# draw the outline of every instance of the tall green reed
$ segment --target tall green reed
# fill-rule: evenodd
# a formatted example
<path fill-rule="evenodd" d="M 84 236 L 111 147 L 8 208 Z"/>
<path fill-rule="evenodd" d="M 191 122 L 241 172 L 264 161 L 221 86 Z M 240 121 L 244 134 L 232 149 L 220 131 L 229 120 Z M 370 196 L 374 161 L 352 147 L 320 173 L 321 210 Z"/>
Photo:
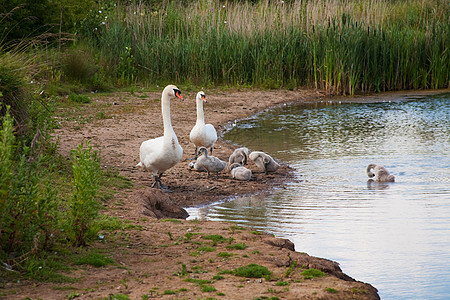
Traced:
<path fill-rule="evenodd" d="M 111 11 L 106 24 L 95 42 L 114 63 L 118 64 L 121 53 L 126 49 L 131 49 L 140 79 L 155 82 L 178 81 L 202 85 L 253 85 L 271 88 L 312 86 L 339 94 L 419 88 L 447 88 L 449 80 L 448 32 L 449 2 L 437 0 L 409 0 L 392 2 L 384 0 L 359 1 L 345 0 L 294 1 L 286 3 L 265 0 L 254 3 L 246 2 L 219 3 L 208 0 L 199 0 L 185 5 L 171 0 L 157 9 L 143 4 L 117 7 Z"/>

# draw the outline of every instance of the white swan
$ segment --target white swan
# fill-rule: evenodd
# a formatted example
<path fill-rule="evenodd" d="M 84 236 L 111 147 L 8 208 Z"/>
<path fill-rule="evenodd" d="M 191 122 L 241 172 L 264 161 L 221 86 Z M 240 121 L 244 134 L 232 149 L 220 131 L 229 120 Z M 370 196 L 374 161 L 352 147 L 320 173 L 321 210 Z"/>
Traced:
<path fill-rule="evenodd" d="M 280 166 L 271 156 L 263 152 L 259 151 L 254 151 L 250 153 L 249 158 L 253 161 L 254 161 L 257 166 L 267 174 L 269 172 L 273 172 L 277 171 Z"/>
<path fill-rule="evenodd" d="M 234 163 L 229 166 L 230 172 L 232 176 L 233 179 L 241 180 L 246 181 L 250 180 L 252 176 L 252 174 L 251 170 L 243 166 L 242 166 L 238 163 Z"/>
<path fill-rule="evenodd" d="M 230 155 L 228 163 L 229 165 L 229 170 L 231 170 L 231 166 L 233 163 L 237 163 L 241 165 L 247 165 L 248 161 L 248 155 L 249 149 L 245 147 L 241 147 L 234 150 L 234 152 Z"/>
<path fill-rule="evenodd" d="M 179 143 L 171 123 L 170 110 L 170 99 L 176 97 L 183 100 L 180 90 L 174 85 L 169 85 L 162 91 L 161 104 L 161 108 L 163 120 L 164 135 L 159 137 L 142 142 L 140 149 L 140 162 L 136 165 L 152 172 L 155 180 L 152 186 L 162 189 L 167 189 L 162 184 L 160 179 L 164 171 L 176 165 L 180 160 L 183 154 L 183 150 Z"/>
<path fill-rule="evenodd" d="M 213 150 L 213 146 L 217 139 L 217 132 L 212 124 L 205 124 L 203 106 L 203 102 L 207 102 L 203 91 L 198 92 L 196 97 L 197 117 L 196 124 L 192 129 L 190 133 L 190 140 L 195 146 L 195 155 L 194 159 L 197 159 L 199 152 L 197 152 L 197 148 L 202 147 L 210 148 L 211 155 Z"/>
<path fill-rule="evenodd" d="M 223 161 L 218 158 L 213 156 L 209 156 L 207 148 L 203 147 L 200 147 L 199 151 L 199 154 L 203 153 L 203 155 L 199 156 L 193 166 L 194 170 L 201 170 L 202 168 L 206 169 L 208 175 L 206 176 L 208 177 L 210 176 L 210 172 L 219 172 L 225 169 L 227 163 Z"/>
<path fill-rule="evenodd" d="M 383 166 L 374 164 L 369 164 L 367 167 L 366 171 L 369 178 L 377 177 L 374 179 L 378 182 L 394 182 L 396 178 L 392 175 L 390 175 L 388 171 Z"/>

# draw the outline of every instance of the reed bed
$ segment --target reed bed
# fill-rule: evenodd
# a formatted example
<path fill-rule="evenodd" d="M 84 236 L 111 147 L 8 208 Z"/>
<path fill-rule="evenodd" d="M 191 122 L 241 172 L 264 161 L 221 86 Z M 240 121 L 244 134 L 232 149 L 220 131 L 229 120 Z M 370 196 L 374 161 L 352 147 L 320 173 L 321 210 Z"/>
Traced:
<path fill-rule="evenodd" d="M 283 88 L 314 87 L 338 94 L 351 94 L 362 92 L 414 89 L 444 88 L 449 86 L 450 6 L 448 1 L 434 0 L 414 0 L 396 1 L 380 0 L 358 1 L 354 0 L 276 1 L 263 0 L 255 3 L 245 2 L 218 2 L 210 0 L 198 0 L 185 5 L 175 1 L 165 2 L 158 8 L 142 4 L 116 7 L 104 13 L 106 23 L 98 27 L 95 43 L 109 57 L 113 64 L 118 62 L 126 47 L 131 48 L 138 76 L 150 82 L 164 82 L 171 81 L 205 86 L 218 85 L 245 86 L 259 86 L 267 88 Z"/>

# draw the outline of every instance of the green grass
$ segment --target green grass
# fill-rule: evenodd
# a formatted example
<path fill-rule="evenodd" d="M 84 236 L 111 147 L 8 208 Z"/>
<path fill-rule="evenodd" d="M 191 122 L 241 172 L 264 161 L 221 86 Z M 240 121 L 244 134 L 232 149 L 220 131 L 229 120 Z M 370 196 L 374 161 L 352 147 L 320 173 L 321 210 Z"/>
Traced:
<path fill-rule="evenodd" d="M 228 240 L 221 235 L 213 234 L 215 235 L 210 235 L 202 236 L 202 238 L 208 240 L 212 240 L 212 245 L 214 246 L 218 244 L 216 243 L 223 243 L 227 241 Z"/>
<path fill-rule="evenodd" d="M 234 270 L 234 274 L 237 276 L 251 278 L 259 278 L 272 275 L 271 274 L 271 273 L 266 267 L 258 265 L 259 264 L 248 264 L 250 265 L 239 267 Z"/>
<path fill-rule="evenodd" d="M 233 256 L 233 255 L 232 253 L 224 252 L 220 252 L 216 255 L 219 257 L 225 258 L 229 258 Z"/>
<path fill-rule="evenodd" d="M 324 277 L 327 275 L 324 272 L 313 268 L 309 268 L 311 269 L 307 269 L 302 272 L 301 275 L 303 275 L 305 279 L 311 279 L 320 277 Z"/>
<path fill-rule="evenodd" d="M 165 290 L 163 293 L 163 295 L 173 295 L 178 294 L 174 291 L 170 290 Z"/>
<path fill-rule="evenodd" d="M 98 253 L 92 252 L 94 253 L 89 253 L 83 257 L 77 258 L 74 262 L 75 265 L 82 265 L 86 264 L 87 265 L 91 265 L 97 267 L 103 267 L 110 264 L 113 264 L 114 262 L 111 258 Z"/>
<path fill-rule="evenodd" d="M 86 95 L 76 94 L 72 94 L 74 93 L 70 94 L 68 99 L 73 102 L 78 103 L 84 103 L 82 104 L 90 103 L 91 101 L 90 97 Z"/>
<path fill-rule="evenodd" d="M 216 251 L 216 248 L 211 247 L 207 246 L 203 246 L 201 247 L 200 247 L 196 250 L 199 252 L 212 252 Z"/>
<path fill-rule="evenodd" d="M 226 248 L 229 249 L 239 250 L 243 250 L 249 247 L 246 244 L 242 243 L 235 243 L 237 244 L 227 245 Z"/>

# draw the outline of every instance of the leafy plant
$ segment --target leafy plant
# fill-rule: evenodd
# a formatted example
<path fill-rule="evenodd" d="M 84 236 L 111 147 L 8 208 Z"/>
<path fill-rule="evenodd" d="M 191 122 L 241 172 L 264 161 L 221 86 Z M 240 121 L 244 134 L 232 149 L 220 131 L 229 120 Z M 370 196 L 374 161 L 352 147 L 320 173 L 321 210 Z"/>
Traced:
<path fill-rule="evenodd" d="M 97 152 L 93 150 L 88 141 L 85 148 L 81 143 L 76 151 L 72 150 L 71 154 L 72 160 L 74 193 L 69 203 L 70 208 L 68 216 L 68 226 L 67 230 L 72 241 L 77 246 L 85 246 L 88 240 L 95 236 L 99 229 L 96 223 L 99 208 L 99 204 L 96 198 L 99 188 L 100 164 L 99 158 Z"/>
<path fill-rule="evenodd" d="M 46 183 L 46 168 L 42 168 L 44 157 L 32 158 L 32 149 L 26 146 L 19 147 L 13 129 L 13 121 L 9 113 L 9 106 L 4 117 L 0 137 L 0 212 L 0 253 L 16 253 L 15 257 L 10 263 L 11 267 L 25 261 L 29 256 L 49 247 L 52 241 L 52 236 L 55 232 L 57 213 L 55 199 L 55 194 L 51 186 L 43 187 L 40 182 Z M 21 257 L 18 253 L 24 254 Z"/>

